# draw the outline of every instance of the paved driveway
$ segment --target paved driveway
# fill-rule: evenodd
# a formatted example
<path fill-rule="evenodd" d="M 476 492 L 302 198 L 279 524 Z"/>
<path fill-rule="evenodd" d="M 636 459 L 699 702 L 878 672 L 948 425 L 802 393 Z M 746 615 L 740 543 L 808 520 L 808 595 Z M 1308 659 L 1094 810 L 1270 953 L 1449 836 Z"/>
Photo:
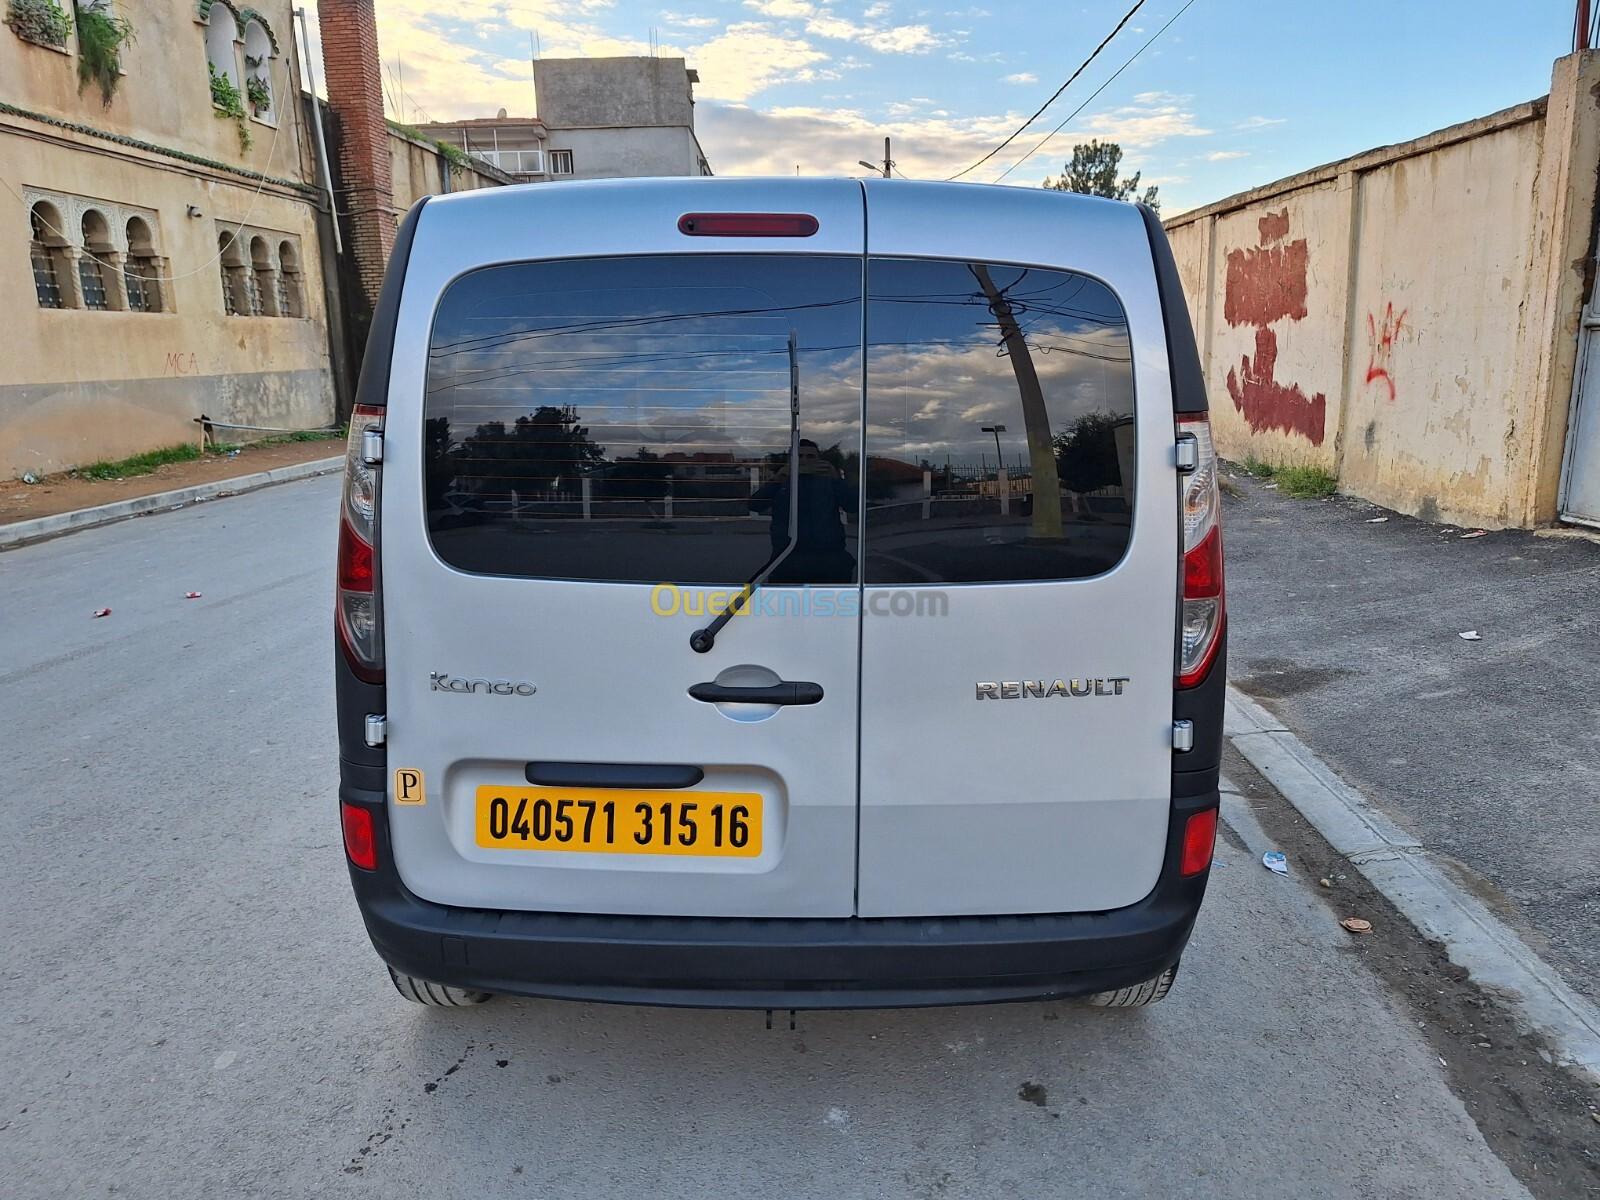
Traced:
<path fill-rule="evenodd" d="M 1507 531 L 1462 540 L 1464 530 L 1431 525 L 1354 500 L 1296 501 L 1240 478 L 1243 496 L 1224 503 L 1231 615 L 1230 674 L 1234 683 L 1276 713 L 1324 759 L 1428 846 L 1454 858 L 1578 989 L 1600 1000 L 1600 793 L 1600 544 Z"/>
<path fill-rule="evenodd" d="M 349 893 L 336 829 L 329 620 L 335 479 L 299 483 L 0 554 L 0 779 L 0 898 L 8 944 L 0 972 L 6 1086 L 0 1125 L 0 1190 L 10 1197 L 538 1196 L 893 1196 L 1518 1197 L 1526 1194 L 1485 1144 L 1408 1011 L 1346 949 L 1344 935 L 1299 878 L 1273 877 L 1229 840 L 1183 974 L 1169 1001 L 1147 1011 L 1102 1012 L 1061 1005 L 802 1015 L 768 1032 L 760 1014 L 639 1009 L 503 1000 L 473 1011 L 424 1011 L 395 996 L 366 940 Z"/>

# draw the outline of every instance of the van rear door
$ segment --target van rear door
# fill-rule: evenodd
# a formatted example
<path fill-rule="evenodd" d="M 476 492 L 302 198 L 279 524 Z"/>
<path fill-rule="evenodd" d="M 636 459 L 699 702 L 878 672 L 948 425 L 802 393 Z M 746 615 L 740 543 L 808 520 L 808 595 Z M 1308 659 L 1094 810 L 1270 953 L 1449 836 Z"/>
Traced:
<path fill-rule="evenodd" d="M 405 886 L 428 901 L 475 908 L 653 915 L 797 917 L 850 915 L 855 879 L 859 592 L 854 512 L 860 454 L 862 197 L 855 181 L 716 181 L 548 185 L 430 201 L 420 214 L 400 308 L 386 425 L 381 539 L 393 849 Z M 690 639 L 787 548 L 754 613 L 733 618 L 703 654 Z M 815 217 L 763 227 L 679 216 L 777 211 Z"/>
<path fill-rule="evenodd" d="M 1146 230 L 1135 207 L 1023 189 L 957 189 L 869 181 L 861 809 L 858 913 L 862 916 L 1043 913 L 1110 910 L 1136 902 L 1153 888 L 1162 864 L 1169 816 L 1178 546 L 1174 429 L 1163 323 Z"/>

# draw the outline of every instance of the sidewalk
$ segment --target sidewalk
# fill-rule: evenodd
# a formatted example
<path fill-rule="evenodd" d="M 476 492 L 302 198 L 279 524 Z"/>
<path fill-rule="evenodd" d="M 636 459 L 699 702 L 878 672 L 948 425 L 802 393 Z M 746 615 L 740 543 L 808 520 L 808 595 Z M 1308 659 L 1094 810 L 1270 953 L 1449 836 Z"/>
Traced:
<path fill-rule="evenodd" d="M 1600 724 L 1600 544 L 1510 530 L 1462 540 L 1463 529 L 1426 524 L 1349 498 L 1293 500 L 1239 475 L 1240 496 L 1225 499 L 1232 683 L 1276 714 L 1335 769 L 1425 845 L 1462 865 L 1464 878 L 1590 999 L 1600 993 Z M 1464 641 L 1458 634 L 1476 630 L 1482 640 Z"/>
<path fill-rule="evenodd" d="M 281 441 L 243 446 L 236 455 L 208 453 L 201 459 L 164 464 L 147 473 L 116 479 L 99 480 L 79 478 L 67 473 L 49 476 L 32 485 L 18 479 L 0 480 L 0 526 L 4 526 L 258 473 L 338 456 L 344 452 L 344 438 L 330 438 L 307 441 Z"/>

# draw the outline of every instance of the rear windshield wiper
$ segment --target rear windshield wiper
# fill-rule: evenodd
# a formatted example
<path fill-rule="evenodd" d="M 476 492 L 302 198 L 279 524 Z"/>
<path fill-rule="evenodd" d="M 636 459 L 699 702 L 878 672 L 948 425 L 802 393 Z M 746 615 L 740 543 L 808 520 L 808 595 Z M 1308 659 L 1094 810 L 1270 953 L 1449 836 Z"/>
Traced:
<path fill-rule="evenodd" d="M 761 568 L 745 585 L 733 602 L 708 625 L 695 631 L 690 638 L 691 649 L 697 653 L 708 653 L 714 646 L 717 635 L 730 620 L 746 608 L 755 591 L 766 583 L 778 566 L 795 550 L 798 541 L 800 481 L 798 467 L 799 434 L 798 430 L 799 386 L 796 332 L 791 328 L 788 341 L 790 409 L 790 433 L 788 459 L 788 490 L 789 494 L 788 537 L 786 545 Z"/>

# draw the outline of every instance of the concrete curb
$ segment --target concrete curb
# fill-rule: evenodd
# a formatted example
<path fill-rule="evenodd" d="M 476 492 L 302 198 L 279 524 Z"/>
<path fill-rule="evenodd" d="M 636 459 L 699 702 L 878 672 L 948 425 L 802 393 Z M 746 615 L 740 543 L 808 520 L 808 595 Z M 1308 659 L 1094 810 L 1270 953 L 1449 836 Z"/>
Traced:
<path fill-rule="evenodd" d="M 0 551 L 46 539 L 184 505 L 247 492 L 274 485 L 331 473 L 342 467 L 345 458 L 341 455 L 174 490 L 0 526 Z"/>
<path fill-rule="evenodd" d="M 1600 1010 L 1579 994 L 1480 901 L 1452 879 L 1440 860 L 1346 783 L 1268 712 L 1231 686 L 1227 690 L 1226 736 L 1246 759 L 1425 936 L 1442 944 L 1452 962 L 1465 969 L 1476 983 L 1503 996 L 1526 1026 L 1544 1036 L 1562 1061 L 1600 1082 Z"/>

